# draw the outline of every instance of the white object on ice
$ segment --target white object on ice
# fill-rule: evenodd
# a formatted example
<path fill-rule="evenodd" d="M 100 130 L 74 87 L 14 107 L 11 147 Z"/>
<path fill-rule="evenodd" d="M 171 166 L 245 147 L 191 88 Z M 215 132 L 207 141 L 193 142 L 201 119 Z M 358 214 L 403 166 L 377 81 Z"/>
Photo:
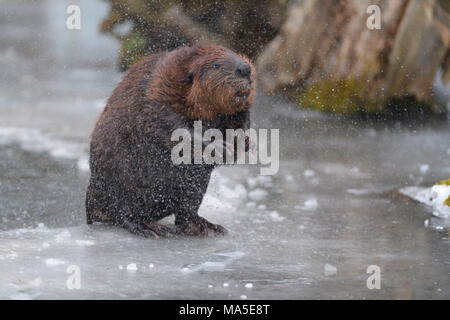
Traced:
<path fill-rule="evenodd" d="M 247 283 L 246 285 L 245 283 L 245 288 L 249 289 L 253 288 L 253 284 L 251 283 Z"/>
<path fill-rule="evenodd" d="M 433 208 L 433 215 L 442 218 L 448 218 L 450 215 L 450 207 L 444 204 L 444 201 L 449 197 L 450 193 L 450 186 L 444 185 L 435 185 L 430 188 L 416 187 L 406 187 L 399 190 L 399 192 L 420 202 L 428 205 Z"/>
<path fill-rule="evenodd" d="M 127 271 L 129 271 L 133 272 L 138 270 L 137 265 L 136 263 L 131 263 L 127 265 Z"/>
<path fill-rule="evenodd" d="M 334 266 L 328 263 L 327 262 L 324 266 L 324 275 L 327 276 L 332 276 L 337 274 L 337 270 L 339 270 Z"/>

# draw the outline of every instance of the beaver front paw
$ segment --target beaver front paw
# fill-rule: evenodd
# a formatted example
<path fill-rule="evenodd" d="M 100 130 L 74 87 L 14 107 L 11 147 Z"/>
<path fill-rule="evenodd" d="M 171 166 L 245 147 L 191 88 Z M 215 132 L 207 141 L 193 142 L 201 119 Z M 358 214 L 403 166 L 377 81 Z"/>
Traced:
<path fill-rule="evenodd" d="M 211 223 L 205 219 L 201 217 L 197 216 L 197 217 L 186 220 L 182 223 L 177 225 L 176 228 L 177 234 L 187 236 L 199 236 L 203 237 L 212 236 L 218 236 L 218 235 L 222 236 L 227 234 L 229 232 L 225 228 L 219 225 Z"/>

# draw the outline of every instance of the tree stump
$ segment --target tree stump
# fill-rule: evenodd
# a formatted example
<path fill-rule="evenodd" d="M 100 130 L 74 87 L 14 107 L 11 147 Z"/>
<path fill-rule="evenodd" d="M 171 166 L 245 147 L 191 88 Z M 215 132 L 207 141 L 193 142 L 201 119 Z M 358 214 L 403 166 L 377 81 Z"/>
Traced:
<path fill-rule="evenodd" d="M 341 0 L 337 1 L 325 0 L 297 0 L 292 3 L 286 20 L 279 33 L 267 46 L 257 60 L 257 67 L 263 90 L 268 93 L 284 92 L 298 101 L 300 105 L 327 111 L 347 113 L 380 113 L 390 106 L 401 106 L 402 110 L 419 105 L 438 111 L 445 110 L 433 102 L 432 88 L 439 67 L 444 66 L 443 78 L 447 82 L 450 78 L 450 18 L 448 0 Z M 370 5 L 376 5 L 380 8 L 381 18 L 381 29 L 369 29 L 366 22 L 372 15 L 366 11 Z"/>

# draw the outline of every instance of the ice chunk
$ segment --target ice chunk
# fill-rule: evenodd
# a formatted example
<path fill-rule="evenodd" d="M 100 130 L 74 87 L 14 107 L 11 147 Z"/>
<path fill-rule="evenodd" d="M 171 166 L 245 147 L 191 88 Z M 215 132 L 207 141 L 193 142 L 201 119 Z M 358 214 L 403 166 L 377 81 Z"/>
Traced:
<path fill-rule="evenodd" d="M 339 270 L 334 266 L 328 263 L 327 262 L 324 266 L 324 275 L 327 276 L 332 276 L 337 274 L 337 270 Z"/>
<path fill-rule="evenodd" d="M 435 185 L 430 188 L 416 187 L 406 187 L 399 190 L 399 192 L 416 200 L 422 203 L 426 204 L 430 206 L 434 209 L 433 214 L 441 218 L 448 218 L 450 215 L 450 207 L 443 203 L 450 195 L 450 186 L 444 185 Z"/>
<path fill-rule="evenodd" d="M 127 271 L 134 272 L 138 270 L 137 265 L 136 263 L 131 263 L 127 265 Z"/>
<path fill-rule="evenodd" d="M 246 283 L 245 286 L 245 288 L 249 289 L 253 288 L 253 284 L 251 283 Z"/>

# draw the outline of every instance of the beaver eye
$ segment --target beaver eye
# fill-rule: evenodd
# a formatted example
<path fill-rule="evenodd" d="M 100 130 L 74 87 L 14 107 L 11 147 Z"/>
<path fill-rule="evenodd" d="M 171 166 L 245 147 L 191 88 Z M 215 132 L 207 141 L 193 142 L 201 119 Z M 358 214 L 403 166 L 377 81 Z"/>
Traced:
<path fill-rule="evenodd" d="M 214 64 L 213 65 L 213 69 L 219 69 L 220 67 L 220 65 L 216 63 Z"/>

